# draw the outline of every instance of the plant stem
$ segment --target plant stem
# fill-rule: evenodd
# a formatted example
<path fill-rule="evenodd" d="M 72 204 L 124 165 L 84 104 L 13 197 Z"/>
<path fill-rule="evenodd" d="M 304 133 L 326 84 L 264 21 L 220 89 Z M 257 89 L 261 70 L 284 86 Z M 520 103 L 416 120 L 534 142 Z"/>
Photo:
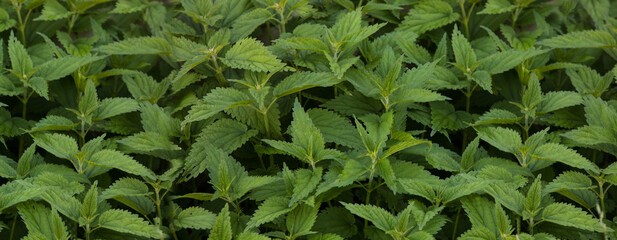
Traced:
<path fill-rule="evenodd" d="M 85 236 L 86 240 L 90 240 L 90 224 L 86 224 L 86 229 Z"/>
<path fill-rule="evenodd" d="M 473 3 L 468 12 L 466 10 L 465 12 L 464 1 L 459 1 L 459 5 L 461 9 L 462 17 L 462 22 L 465 28 L 465 35 L 468 40 L 470 38 L 469 27 L 469 22 L 471 14 L 474 8 L 476 3 Z"/>
<path fill-rule="evenodd" d="M 521 9 L 522 8 L 518 8 L 518 6 L 513 14 L 513 17 L 511 26 L 513 29 L 520 13 Z"/>
<path fill-rule="evenodd" d="M 17 219 L 17 214 L 16 214 L 13 219 L 11 229 L 9 240 L 12 240 L 14 235 L 14 231 Z"/>
<path fill-rule="evenodd" d="M 371 192 L 373 191 L 372 187 L 374 171 L 374 163 L 372 167 L 371 167 L 368 186 L 366 189 L 367 193 L 365 200 L 365 205 L 369 205 L 370 201 Z M 368 227 L 368 221 L 366 218 L 364 222 L 364 228 Z"/>
<path fill-rule="evenodd" d="M 602 211 L 601 215 L 605 215 L 606 212 L 605 207 L 605 203 L 604 199 L 605 197 L 605 193 L 603 188 L 604 182 L 600 182 L 598 183 L 599 187 L 599 195 L 601 206 L 601 211 Z"/>
<path fill-rule="evenodd" d="M 457 211 L 456 218 L 455 216 L 455 220 L 452 236 L 452 240 L 455 240 L 456 238 L 457 229 L 459 221 L 459 219 L 461 211 L 461 207 L 459 207 Z"/>
<path fill-rule="evenodd" d="M 30 94 L 29 96 L 27 85 L 26 87 L 24 83 L 25 90 L 26 89 L 21 100 L 22 102 L 22 119 L 27 120 L 27 105 L 29 98 Z M 19 143 L 18 156 L 20 156 L 23 154 L 25 147 L 25 135 L 21 135 L 19 139 Z"/>
<path fill-rule="evenodd" d="M 158 186 L 156 187 L 155 188 L 156 199 L 155 203 L 157 208 L 158 219 L 159 217 L 158 225 L 159 229 L 161 229 L 162 221 L 163 221 L 162 214 L 160 206 L 161 205 L 160 190 Z"/>
<path fill-rule="evenodd" d="M 174 239 L 174 240 L 178 240 L 178 238 L 176 234 L 175 226 L 172 224 L 171 224 L 170 228 L 172 235 Z"/>

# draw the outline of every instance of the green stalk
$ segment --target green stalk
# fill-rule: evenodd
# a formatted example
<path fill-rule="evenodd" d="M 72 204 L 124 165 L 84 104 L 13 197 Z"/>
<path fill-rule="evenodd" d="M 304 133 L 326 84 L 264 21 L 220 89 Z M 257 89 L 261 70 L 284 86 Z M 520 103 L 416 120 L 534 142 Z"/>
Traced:
<path fill-rule="evenodd" d="M 518 8 L 518 6 L 513 14 L 513 17 L 511 27 L 514 28 L 515 24 L 518 19 L 519 13 L 520 15 L 521 8 Z"/>
<path fill-rule="evenodd" d="M 13 219 L 11 229 L 9 240 L 13 240 L 14 232 L 17 219 L 17 214 L 16 214 Z"/>
<path fill-rule="evenodd" d="M 86 240 L 90 240 L 90 224 L 86 224 L 86 229 L 85 236 Z"/>
<path fill-rule="evenodd" d="M 461 211 L 461 207 L 458 207 L 457 214 L 456 214 L 454 226 L 452 236 L 452 240 L 455 240 L 456 238 L 457 229 L 459 221 L 459 219 Z"/>

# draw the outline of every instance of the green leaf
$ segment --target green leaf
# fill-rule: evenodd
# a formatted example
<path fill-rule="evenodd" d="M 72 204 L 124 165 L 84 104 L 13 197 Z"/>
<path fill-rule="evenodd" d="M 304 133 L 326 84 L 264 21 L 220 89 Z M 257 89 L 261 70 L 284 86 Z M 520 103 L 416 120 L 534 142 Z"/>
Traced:
<path fill-rule="evenodd" d="M 12 33 L 9 38 L 8 45 L 8 53 L 12 68 L 12 69 L 16 75 L 17 73 L 19 78 L 25 78 L 29 76 L 33 67 L 33 63 L 31 58 L 23 45 Z"/>
<path fill-rule="evenodd" d="M 548 39 L 540 41 L 538 44 L 554 48 L 612 48 L 617 46 L 617 42 L 613 36 L 609 33 L 605 31 L 597 30 L 589 30 L 585 31 L 573 32 L 558 36 Z"/>
<path fill-rule="evenodd" d="M 458 29 L 456 26 L 452 35 L 452 47 L 456 62 L 457 65 L 462 68 L 463 71 L 470 72 L 474 70 L 477 59 L 476 55 L 469 42 Z"/>
<path fill-rule="evenodd" d="M 79 100 L 78 105 L 78 109 L 80 113 L 87 116 L 91 114 L 92 112 L 98 108 L 98 97 L 96 89 L 92 80 L 87 80 L 85 88 L 83 94 Z"/>
<path fill-rule="evenodd" d="M 38 187 L 30 183 L 26 182 L 22 180 L 14 180 L 0 186 L 0 204 L 0 210 L 6 209 L 16 204 L 27 201 L 36 197 L 40 196 L 44 188 Z"/>
<path fill-rule="evenodd" d="M 106 98 L 99 102 L 99 107 L 95 110 L 93 118 L 100 120 L 106 119 L 112 117 L 122 114 L 135 111 L 139 109 L 139 105 L 135 100 L 128 98 Z"/>
<path fill-rule="evenodd" d="M 138 152 L 147 153 L 152 151 L 156 151 L 160 150 L 165 151 L 170 151 L 181 150 L 181 148 L 173 143 L 166 137 L 162 135 L 156 133 L 150 132 L 141 132 L 124 138 L 116 141 L 126 146 L 131 149 L 137 150 Z"/>
<path fill-rule="evenodd" d="M 283 45 L 283 46 L 295 49 L 301 50 L 305 50 L 317 52 L 329 52 L 330 48 L 319 39 L 311 37 L 290 37 L 292 38 L 280 39 L 277 41 L 278 43 Z"/>
<path fill-rule="evenodd" d="M 150 194 L 149 190 L 147 185 L 141 181 L 133 178 L 128 178 L 124 177 L 126 178 L 121 178 L 117 180 L 110 186 L 100 194 L 100 199 L 108 199 L 117 197 L 122 196 L 144 196 Z"/>
<path fill-rule="evenodd" d="M 573 106 L 578 105 L 583 103 L 583 101 L 579 94 L 574 92 L 564 91 L 559 91 L 555 92 L 549 92 L 545 94 L 542 98 L 542 100 L 538 106 L 538 112 L 552 112 L 564 108 Z"/>
<path fill-rule="evenodd" d="M 481 227 L 491 231 L 495 233 L 499 232 L 498 224 L 496 220 L 496 212 L 497 211 L 493 210 L 494 203 L 483 197 L 476 196 L 464 197 L 466 198 L 461 199 L 462 206 L 466 213 L 472 225 L 472 229 Z"/>
<path fill-rule="evenodd" d="M 495 233 L 488 229 L 484 227 L 474 227 L 467 231 L 458 238 L 460 240 L 496 240 Z"/>
<path fill-rule="evenodd" d="M 473 120 L 472 116 L 468 113 L 463 111 L 455 111 L 454 106 L 447 102 L 430 102 L 431 112 L 431 120 L 432 128 L 437 131 L 446 130 L 444 129 L 453 130 L 457 130 L 465 128 L 470 124 Z"/>
<path fill-rule="evenodd" d="M 118 0 L 116 3 L 115 8 L 109 13 L 120 14 L 126 14 L 141 11 L 148 7 L 147 2 L 145 2 L 141 0 Z"/>
<path fill-rule="evenodd" d="M 124 210 L 112 209 L 104 212 L 100 215 L 98 219 L 98 223 L 99 227 L 100 227 L 123 233 L 129 233 L 134 235 L 146 237 L 151 238 L 161 238 L 165 235 L 155 226 L 149 224 L 137 215 Z"/>
<path fill-rule="evenodd" d="M 149 169 L 145 167 L 139 163 L 131 157 L 114 150 L 107 149 L 94 153 L 88 160 L 87 158 L 88 163 L 92 164 L 96 166 L 100 166 L 119 169 L 120 170 L 128 173 L 146 177 L 154 178 L 154 173 Z"/>
<path fill-rule="evenodd" d="M 518 191 L 510 185 L 506 183 L 500 182 L 492 183 L 488 185 L 485 191 L 494 198 L 496 202 L 513 211 L 520 215 L 522 215 L 524 208 L 525 201 L 525 197 Z"/>
<path fill-rule="evenodd" d="M 176 217 L 173 221 L 174 226 L 181 228 L 202 229 L 208 229 L 212 228 L 217 220 L 217 216 L 213 213 L 200 207 L 191 207 L 181 211 Z"/>
<path fill-rule="evenodd" d="M 231 226 L 229 210 L 228 209 L 228 205 L 226 205 L 217 216 L 209 236 L 207 240 L 232 240 L 232 230 Z"/>
<path fill-rule="evenodd" d="M 433 203 L 434 202 L 435 202 L 437 197 L 435 192 L 429 183 L 428 183 L 424 181 L 419 181 L 415 179 L 399 179 L 399 182 L 403 188 L 404 192 L 405 192 L 412 195 L 420 196 L 428 200 Z"/>
<path fill-rule="evenodd" d="M 486 71 L 492 75 L 502 73 L 511 69 L 519 65 L 524 61 L 528 59 L 539 55 L 547 52 L 547 50 L 505 50 L 488 56 L 488 57 L 482 59 L 479 64 L 478 69 Z"/>
<path fill-rule="evenodd" d="M 522 146 L 522 141 L 519 133 L 513 130 L 508 128 L 498 127 L 476 127 L 476 130 L 480 138 L 498 149 L 505 152 L 514 153 L 518 151 L 517 149 Z"/>
<path fill-rule="evenodd" d="M 106 58 L 103 56 L 94 56 L 88 55 L 80 57 L 74 56 L 66 56 L 58 58 L 55 58 L 37 66 L 36 71 L 33 77 L 40 77 L 47 81 L 51 81 L 59 79 L 69 75 L 76 71 L 81 67 L 90 64 L 94 62 Z"/>
<path fill-rule="evenodd" d="M 127 39 L 121 41 L 115 42 L 96 48 L 95 50 L 106 54 L 121 55 L 153 54 L 162 55 L 169 54 L 172 52 L 172 48 L 168 41 L 162 38 L 158 37 L 140 37 Z"/>
<path fill-rule="evenodd" d="M 614 145 L 617 144 L 617 138 L 614 134 L 609 132 L 604 128 L 597 126 L 584 126 L 578 128 L 562 134 L 565 137 L 569 139 L 578 143 L 586 145 L 605 144 L 610 144 Z"/>
<path fill-rule="evenodd" d="M 585 103 L 585 116 L 586 120 L 589 125 L 598 126 L 608 129 L 617 129 L 617 110 L 611 106 L 605 101 L 599 98 L 591 97 L 587 97 L 584 99 Z"/>
<path fill-rule="evenodd" d="M 474 140 L 467 145 L 462 155 L 461 162 L 461 168 L 466 171 L 470 170 L 476 160 L 475 156 L 478 149 L 479 143 L 479 137 L 476 137 Z"/>
<path fill-rule="evenodd" d="M 40 16 L 34 19 L 36 21 L 53 21 L 67 18 L 75 13 L 71 11 L 69 11 L 61 4 L 58 1 L 54 0 L 46 0 L 42 11 Z"/>
<path fill-rule="evenodd" d="M 44 149 L 48 152 L 59 158 L 66 159 L 73 159 L 75 154 L 77 154 L 79 151 L 77 143 L 73 138 L 66 135 L 55 133 L 36 133 L 32 135 L 35 143 L 40 147 Z"/>
<path fill-rule="evenodd" d="M 590 231 L 603 232 L 604 228 L 600 224 L 597 219 L 594 218 L 586 212 L 581 209 L 569 204 L 565 203 L 554 203 L 549 205 L 543 210 L 542 215 L 542 220 L 565 226 L 572 227 Z"/>
<path fill-rule="evenodd" d="M 85 225 L 93 221 L 96 213 L 98 209 L 98 194 L 97 183 L 95 180 L 95 183 L 91 185 L 91 187 L 85 196 L 80 210 L 81 215 L 80 219 L 80 223 L 82 223 L 82 217 L 85 221 Z"/>
<path fill-rule="evenodd" d="M 258 27 L 264 23 L 272 18 L 273 16 L 268 9 L 261 8 L 257 8 L 247 13 L 243 14 L 233 22 L 232 26 L 231 35 L 231 41 L 235 42 L 243 38 L 247 37 Z"/>
<path fill-rule="evenodd" d="M 351 124 L 348 119 L 346 119 L 335 113 L 324 109 L 314 108 L 308 110 L 307 113 L 315 126 L 323 135 L 324 140 L 327 142 L 332 142 L 354 148 L 358 148 L 362 147 L 362 143 L 355 128 Z"/>
<path fill-rule="evenodd" d="M 509 2 L 511 1 L 505 0 L 488 0 L 483 10 L 478 12 L 478 14 L 499 14 L 508 12 L 517 8 L 517 5 L 514 5 Z"/>
<path fill-rule="evenodd" d="M 18 161 L 16 169 L 19 176 L 27 176 L 35 165 L 35 156 L 36 144 L 31 144 L 22 154 Z"/>
<path fill-rule="evenodd" d="M 321 180 L 322 176 L 322 168 L 318 167 L 312 171 L 305 169 L 299 169 L 296 173 L 296 179 L 294 185 L 292 196 L 289 202 L 288 206 L 290 207 L 297 202 L 302 199 L 306 198 L 317 186 Z"/>
<path fill-rule="evenodd" d="M 13 19 L 11 19 L 8 13 L 4 9 L 0 9 L 0 32 L 2 32 L 13 27 L 18 22 Z M 0 62 L 2 62 L 2 57 L 0 57 Z M 0 46 L 3 44 L 0 41 Z M 0 49 L 1 51 L 2 49 L 2 47 L 0 47 Z"/>
<path fill-rule="evenodd" d="M 343 237 L 347 238 L 351 237 L 357 233 L 357 228 L 355 225 L 355 217 L 348 211 L 344 208 L 340 207 L 330 207 L 320 212 L 314 225 L 312 229 L 315 231 L 323 233 L 333 233 Z"/>
<path fill-rule="evenodd" d="M 386 232 L 396 229 L 396 218 L 392 214 L 385 210 L 379 207 L 371 205 L 364 205 L 347 203 L 341 202 L 342 205 L 353 214 L 358 216 L 371 222 L 378 228 Z"/>
<path fill-rule="evenodd" d="M 220 59 L 229 67 L 261 72 L 271 72 L 276 71 L 285 65 L 278 59 L 260 42 L 252 38 L 246 38 L 239 41 L 225 54 L 225 58 Z"/>
<path fill-rule="evenodd" d="M 566 190 L 579 190 L 590 189 L 594 188 L 594 187 L 590 178 L 584 174 L 577 172 L 572 171 L 568 171 L 563 173 L 558 176 L 550 183 L 545 186 L 543 191 L 548 193 L 555 192 L 560 192 Z"/>
<path fill-rule="evenodd" d="M 166 78 L 159 82 L 155 81 L 152 77 L 146 74 L 139 72 L 130 72 L 130 74 L 124 74 L 122 78 L 132 96 L 137 100 L 140 101 L 146 100 L 151 103 L 156 103 L 159 99 L 163 97 L 169 86 L 171 78 Z"/>
<path fill-rule="evenodd" d="M 492 86 L 492 79 L 488 71 L 478 70 L 474 71 L 471 77 L 471 79 L 475 82 L 483 89 L 489 92 L 489 93 L 493 93 Z"/>
<path fill-rule="evenodd" d="M 399 27 L 401 31 L 405 31 L 409 30 L 419 34 L 421 34 L 427 31 L 435 29 L 451 23 L 457 20 L 461 16 L 457 13 L 454 13 L 452 8 L 449 3 L 438 0 L 428 0 L 420 2 L 410 9 L 408 14 L 402 22 Z"/>
<path fill-rule="evenodd" d="M 272 221 L 278 217 L 291 211 L 295 208 L 293 207 L 289 207 L 289 199 L 281 196 L 277 196 L 275 197 L 271 197 L 264 201 L 257 209 L 247 224 L 245 231 L 261 225 L 268 222 Z"/>
<path fill-rule="evenodd" d="M 393 93 L 392 98 L 393 103 L 421 102 L 428 102 L 448 100 L 449 98 L 442 95 L 436 92 L 430 90 L 424 89 L 412 89 L 402 88 L 404 89 L 399 89 Z"/>
<path fill-rule="evenodd" d="M 141 122 L 144 130 L 147 132 L 157 133 L 163 136 L 168 137 L 176 137 L 180 135 L 180 121 L 172 117 L 170 113 L 156 104 L 152 104 L 145 102 L 140 104 L 141 118 Z"/>
<path fill-rule="evenodd" d="M 51 207 L 55 209 L 62 214 L 75 222 L 79 222 L 80 210 L 82 203 L 74 197 L 63 192 L 57 191 L 52 190 L 54 189 L 49 189 L 38 194 L 41 194 L 41 198 L 51 205 Z"/>
<path fill-rule="evenodd" d="M 215 146 L 227 152 L 231 152 L 239 148 L 251 138 L 257 134 L 257 131 L 253 129 L 249 130 L 247 126 L 239 122 L 229 119 L 221 119 L 203 129 L 199 136 L 204 139 L 196 141 L 207 141 L 211 143 Z"/>
<path fill-rule="evenodd" d="M 535 215 L 535 214 L 539 209 L 541 203 L 542 197 L 541 184 L 540 180 L 541 178 L 541 174 L 537 176 L 535 180 L 530 187 L 527 194 L 525 201 L 525 208 L 528 213 L 530 213 L 530 217 L 536 216 Z"/>
<path fill-rule="evenodd" d="M 536 148 L 532 155 L 533 157 L 544 160 L 559 162 L 563 163 L 570 166 L 582 169 L 589 170 L 596 172 L 599 171 L 598 167 L 587 159 L 582 156 L 575 151 L 563 145 L 555 143 L 547 143 Z"/>
<path fill-rule="evenodd" d="M 14 161 L 10 159 L 0 155 L 0 177 L 7 178 L 14 178 L 17 176 L 17 172 L 14 167 L 10 165 L 11 162 L 14 163 Z"/>
<path fill-rule="evenodd" d="M 182 124 L 185 125 L 188 123 L 207 119 L 224 110 L 249 104 L 253 101 L 247 94 L 238 90 L 231 88 L 217 88 L 212 90 L 209 94 L 204 97 L 203 102 L 199 102 L 191 107 L 191 109 Z"/>
<path fill-rule="evenodd" d="M 324 72 L 297 72 L 287 77 L 276 86 L 273 90 L 273 95 L 278 98 L 308 89 L 316 87 L 327 87 L 332 86 L 341 82 L 343 80 L 337 78 L 330 73 Z"/>
<path fill-rule="evenodd" d="M 311 229 L 315 223 L 317 215 L 319 209 L 303 204 L 297 207 L 288 214 L 286 221 L 286 225 L 287 229 L 292 236 L 301 236 L 306 235 L 311 233 Z"/>
<path fill-rule="evenodd" d="M 352 92 L 351 95 L 339 95 L 334 99 L 327 102 L 322 106 L 324 106 L 330 109 L 346 115 L 351 116 L 355 115 L 359 117 L 376 112 L 380 112 L 383 106 L 380 102 L 368 97 L 364 96 L 358 92 Z"/>
<path fill-rule="evenodd" d="M 566 69 L 566 73 L 569 77 L 573 85 L 578 92 L 582 94 L 591 94 L 599 98 L 601 94 L 607 91 L 612 81 L 610 74 L 605 75 L 607 76 L 602 76 L 593 69 L 588 67 L 580 67 L 576 68 L 570 68 Z"/>
<path fill-rule="evenodd" d="M 39 234 L 45 239 L 63 239 L 68 238 L 68 232 L 56 210 L 52 211 L 40 203 L 26 203 L 28 204 L 23 204 L 17 207 L 18 212 L 23 222 L 28 230 L 29 234 Z"/>

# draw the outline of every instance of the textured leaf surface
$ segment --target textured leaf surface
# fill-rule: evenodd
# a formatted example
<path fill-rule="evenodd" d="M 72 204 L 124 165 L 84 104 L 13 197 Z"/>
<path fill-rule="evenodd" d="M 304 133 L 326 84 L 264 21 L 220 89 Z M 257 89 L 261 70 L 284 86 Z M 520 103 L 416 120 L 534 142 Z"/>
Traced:
<path fill-rule="evenodd" d="M 584 31 L 568 33 L 564 35 L 557 36 L 540 42 L 540 44 L 546 46 L 556 48 L 609 48 L 617 46 L 617 43 L 614 37 L 609 33 L 604 31 L 594 30 L 590 30 L 588 31 Z"/>
<path fill-rule="evenodd" d="M 262 43 L 251 38 L 247 38 L 239 41 L 226 53 L 225 58 L 221 60 L 231 67 L 235 68 L 244 69 L 261 72 L 269 72 L 277 70 L 285 65 L 273 55 Z"/>
<path fill-rule="evenodd" d="M 163 234 L 158 229 L 158 228 L 152 225 L 149 225 L 146 221 L 134 214 L 131 214 L 130 212 L 122 210 L 113 209 L 102 213 L 98 219 L 98 223 L 100 227 L 123 233 L 128 233 L 140 236 L 152 238 L 156 238 Z"/>
<path fill-rule="evenodd" d="M 111 43 L 97 48 L 98 51 L 108 54 L 122 55 L 145 54 L 170 54 L 172 49 L 171 46 L 165 39 L 157 37 L 142 37 L 138 38 L 127 39 L 117 42 Z M 134 46 L 140 46 L 137 48 Z"/>

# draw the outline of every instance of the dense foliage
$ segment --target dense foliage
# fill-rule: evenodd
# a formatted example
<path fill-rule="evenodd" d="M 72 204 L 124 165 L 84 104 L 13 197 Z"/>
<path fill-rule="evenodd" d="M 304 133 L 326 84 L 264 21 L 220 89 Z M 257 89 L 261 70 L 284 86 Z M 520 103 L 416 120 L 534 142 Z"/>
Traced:
<path fill-rule="evenodd" d="M 605 0 L 259 0 L 0 0 L 0 239 L 185 239 L 236 240 L 293 239 L 324 240 L 353 239 L 452 239 L 475 240 L 520 239 L 617 239 L 617 162 L 617 87 L 617 2 Z"/>

